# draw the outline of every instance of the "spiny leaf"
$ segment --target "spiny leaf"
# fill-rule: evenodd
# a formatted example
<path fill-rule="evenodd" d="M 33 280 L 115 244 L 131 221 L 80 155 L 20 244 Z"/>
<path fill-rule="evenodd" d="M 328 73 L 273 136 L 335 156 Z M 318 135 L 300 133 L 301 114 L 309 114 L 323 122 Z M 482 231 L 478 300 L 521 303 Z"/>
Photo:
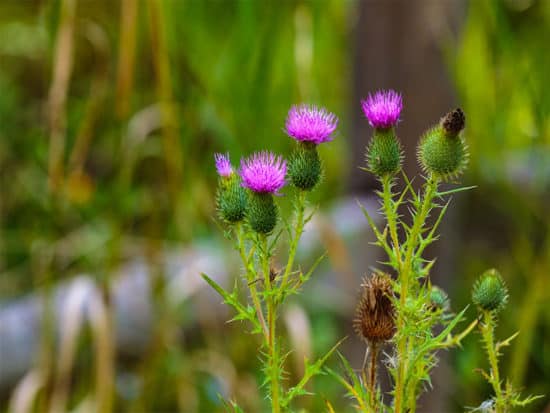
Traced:
<path fill-rule="evenodd" d="M 290 403 L 292 399 L 299 395 L 306 394 L 304 388 L 310 379 L 316 375 L 321 374 L 321 370 L 323 366 L 326 361 L 336 350 L 340 345 L 347 337 L 345 337 L 338 342 L 322 357 L 312 364 L 309 363 L 307 359 L 304 360 L 305 366 L 305 373 L 299 383 L 288 391 L 286 396 L 283 400 L 282 405 L 286 406 Z"/>
<path fill-rule="evenodd" d="M 435 197 L 443 197 L 443 196 L 456 193 L 466 191 L 477 188 L 477 186 L 470 186 L 466 187 L 461 187 L 446 191 L 440 192 L 436 192 Z"/>

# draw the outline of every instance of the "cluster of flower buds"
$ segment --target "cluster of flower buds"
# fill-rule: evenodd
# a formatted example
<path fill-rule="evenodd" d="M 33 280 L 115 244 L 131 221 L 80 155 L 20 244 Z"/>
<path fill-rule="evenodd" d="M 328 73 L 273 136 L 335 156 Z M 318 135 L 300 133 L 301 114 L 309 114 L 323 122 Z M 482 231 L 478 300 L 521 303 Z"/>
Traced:
<path fill-rule="evenodd" d="M 395 175 L 401 167 L 403 158 L 401 146 L 396 134 L 395 128 L 400 119 L 403 104 L 401 95 L 392 90 L 371 93 L 362 103 L 363 112 L 370 124 L 374 129 L 373 135 L 367 147 L 366 159 L 368 170 L 380 177 Z M 463 111 L 457 108 L 444 116 L 438 125 L 428 130 L 421 138 L 417 150 L 419 163 L 425 172 L 445 180 L 458 176 L 465 168 L 468 158 L 467 146 L 460 133 L 465 127 L 465 117 Z"/>
<path fill-rule="evenodd" d="M 322 164 L 317 151 L 317 145 L 331 140 L 338 123 L 336 116 L 324 109 L 306 105 L 291 107 L 286 122 L 285 132 L 298 143 L 292 154 L 288 163 L 283 157 L 267 151 L 261 151 L 241 160 L 238 174 L 234 173 L 228 155 L 215 154 L 215 163 L 220 178 L 217 197 L 217 207 L 221 217 L 226 223 L 233 224 L 245 219 L 252 230 L 265 235 L 271 233 L 277 224 L 278 212 L 273 196 L 280 195 L 280 191 L 285 185 L 288 179 L 293 186 L 302 191 L 310 191 L 317 185 L 322 175 Z"/>

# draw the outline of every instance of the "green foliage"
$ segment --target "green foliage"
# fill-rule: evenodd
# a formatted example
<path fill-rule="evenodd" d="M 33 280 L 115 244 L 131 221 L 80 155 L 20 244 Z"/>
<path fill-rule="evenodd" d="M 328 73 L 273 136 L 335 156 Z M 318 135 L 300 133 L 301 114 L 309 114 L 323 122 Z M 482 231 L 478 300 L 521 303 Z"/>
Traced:
<path fill-rule="evenodd" d="M 394 128 L 386 129 L 375 129 L 366 151 L 367 168 L 374 174 L 381 177 L 387 175 L 393 175 L 397 173 L 401 166 L 402 158 L 402 153 L 400 144 L 395 134 Z"/>
<path fill-rule="evenodd" d="M 278 244 L 281 240 L 282 231 L 273 232 L 277 222 L 277 207 L 271 194 L 250 193 L 249 197 L 246 227 L 242 223 L 230 224 L 230 232 L 234 237 L 236 248 L 239 252 L 244 269 L 242 280 L 246 282 L 250 298 L 250 305 L 246 298 L 242 299 L 238 292 L 238 277 L 233 292 L 226 291 L 206 275 L 202 274 L 205 281 L 221 295 L 225 303 L 233 308 L 237 313 L 230 321 L 245 320 L 250 322 L 254 332 L 262 337 L 261 345 L 258 352 L 261 356 L 262 368 L 264 375 L 262 387 L 267 389 L 267 395 L 274 413 L 288 410 L 296 397 L 308 394 L 304 386 L 315 376 L 320 375 L 326 361 L 337 348 L 340 342 L 314 363 L 305 360 L 304 375 L 296 385 L 285 390 L 285 367 L 287 355 L 283 353 L 284 339 L 282 335 L 277 333 L 277 321 L 281 308 L 287 297 L 298 293 L 302 285 L 307 281 L 322 258 L 321 256 L 308 271 L 294 270 L 294 261 L 299 241 L 306 223 L 312 218 L 313 214 L 305 216 L 306 198 L 306 191 L 298 190 L 294 207 L 294 223 L 285 222 L 285 228 L 289 243 L 289 250 L 286 264 L 283 271 L 272 268 L 271 261 Z M 319 159 L 314 147 L 315 159 Z"/>
<path fill-rule="evenodd" d="M 312 190 L 320 181 L 322 174 L 322 163 L 315 145 L 299 144 L 290 157 L 288 167 L 288 175 L 292 184 L 297 188 L 301 190 L 308 191 Z"/>
<path fill-rule="evenodd" d="M 520 333 L 518 332 L 500 342 L 495 342 L 494 332 L 497 322 L 497 314 L 498 306 L 491 305 L 488 309 L 480 305 L 480 316 L 483 320 L 479 324 L 483 345 L 486 351 L 490 366 L 490 373 L 480 370 L 482 375 L 492 387 L 494 391 L 494 395 L 489 401 L 490 409 L 496 413 L 505 413 L 513 411 L 518 407 L 524 407 L 544 396 L 532 396 L 522 399 L 520 393 L 514 389 L 511 381 L 507 381 L 504 388 L 499 369 L 498 360 L 501 355 L 500 349 L 510 345 L 511 341 Z M 498 287 L 491 287 L 487 286 L 487 288 L 504 288 L 500 275 L 493 270 L 488 270 L 482 277 L 481 281 L 490 279 L 492 284 L 497 280 Z"/>
<path fill-rule="evenodd" d="M 546 392 L 550 378 L 550 359 L 540 356 L 541 347 L 547 340 L 544 333 L 550 328 L 546 307 L 550 294 L 546 286 L 550 269 L 550 218 L 549 209 L 550 169 L 550 87 L 548 72 L 550 57 L 546 45 L 550 32 L 550 1 L 515 2 L 511 1 L 470 1 L 467 5 L 465 19 L 455 46 L 447 48 L 448 67 L 454 82 L 458 100 L 468 115 L 467 130 L 468 142 L 472 155 L 466 178 L 484 189 L 467 194 L 460 216 L 461 221 L 468 222 L 458 234 L 462 240 L 457 246 L 458 271 L 469 275 L 464 281 L 470 285 L 480 273 L 498 263 L 499 268 L 506 271 L 506 282 L 511 292 L 522 291 L 509 297 L 510 303 L 500 316 L 499 330 L 508 335 L 520 326 L 521 332 L 507 356 L 501 360 L 501 368 L 517 388 L 525 388 L 535 393 Z M 457 381 L 456 394 L 467 394 L 470 400 L 481 399 L 483 395 L 482 381 L 472 384 L 477 377 L 471 373 L 477 357 L 478 343 L 465 343 L 465 351 L 455 358 Z M 458 302 L 468 301 L 471 293 L 464 288 L 457 288 Z M 529 406 L 532 411 L 543 410 L 547 400 Z"/>
<path fill-rule="evenodd" d="M 465 144 L 458 134 L 464 125 L 464 114 L 459 109 L 446 116 L 439 127 L 431 130 L 421 141 L 419 151 L 421 160 L 425 163 L 427 175 L 419 193 L 414 190 L 408 178 L 403 174 L 405 186 L 400 194 L 392 193 L 395 178 L 388 176 L 388 170 L 383 168 L 377 172 L 383 188 L 378 194 L 381 199 L 381 211 L 385 219 L 383 229 L 378 228 L 366 209 L 362 209 L 376 237 L 375 244 L 383 248 L 388 258 L 384 263 L 396 272 L 393 288 L 395 292 L 394 302 L 397 331 L 390 343 L 393 347 L 393 354 L 388 355 L 385 363 L 393 378 L 393 404 L 385 405 L 376 382 L 376 343 L 368 342 L 367 347 L 371 360 L 368 370 L 365 363 L 359 378 L 345 362 L 346 378 L 332 370 L 328 371 L 343 384 L 357 403 L 355 407 L 360 411 L 381 411 L 402 412 L 415 411 L 418 398 L 425 389 L 431 386 L 430 374 L 437 361 L 437 351 L 461 345 L 462 341 L 479 322 L 475 319 L 461 333 L 453 334 L 453 330 L 463 320 L 467 307 L 455 315 L 447 314 L 450 309 L 448 297 L 444 291 L 431 285 L 429 281 L 430 269 L 435 261 L 423 257 L 424 250 L 438 238 L 436 231 L 450 203 L 441 203 L 445 195 L 462 191 L 470 188 L 457 188 L 442 192 L 438 189 L 441 182 L 448 177 L 457 175 L 463 167 L 467 156 Z M 368 149 L 369 153 L 368 163 L 381 157 L 372 155 L 377 147 L 371 142 Z M 398 212 L 406 203 L 410 214 L 410 221 L 405 220 Z M 436 212 L 437 216 L 433 221 L 428 218 Z M 434 328 L 440 324 L 442 329 L 438 333 Z M 388 141 L 392 136 L 377 137 Z M 398 235 L 401 231 L 405 234 L 402 240 Z M 376 311 L 376 301 L 370 309 Z M 373 170 L 372 165 L 368 165 L 369 170 Z"/>

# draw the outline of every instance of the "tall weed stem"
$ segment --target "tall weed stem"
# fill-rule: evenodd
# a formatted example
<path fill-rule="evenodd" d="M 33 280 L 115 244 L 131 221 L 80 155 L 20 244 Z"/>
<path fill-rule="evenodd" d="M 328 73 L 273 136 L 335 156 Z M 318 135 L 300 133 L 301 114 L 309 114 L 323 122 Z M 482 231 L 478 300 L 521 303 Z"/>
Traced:
<path fill-rule="evenodd" d="M 295 205 L 296 213 L 296 229 L 294 235 L 291 239 L 289 248 L 288 259 L 282 279 L 280 291 L 284 293 L 292 270 L 298 246 L 298 243 L 303 233 L 305 222 L 304 217 L 306 198 L 306 192 L 299 189 Z"/>
<path fill-rule="evenodd" d="M 405 398 L 406 394 L 406 377 L 408 365 L 408 357 L 411 339 L 408 335 L 402 334 L 407 323 L 405 311 L 406 302 L 409 292 L 409 288 L 411 284 L 413 271 L 413 259 L 414 253 L 418 246 L 423 227 L 433 205 L 432 201 L 437 191 L 439 179 L 431 175 L 425 185 L 423 199 L 417 214 L 414 215 L 413 224 L 405 244 L 405 257 L 400 269 L 398 277 L 400 285 L 399 296 L 399 307 L 397 323 L 397 329 L 399 333 L 397 337 L 397 343 L 398 365 L 395 389 L 395 401 L 394 399 L 395 412 L 402 412 L 406 402 Z M 396 225 L 395 223 L 389 224 L 390 219 L 395 219 L 395 215 L 390 211 L 385 211 L 387 217 L 389 226 Z"/>
<path fill-rule="evenodd" d="M 483 321 L 480 325 L 483 340 L 489 361 L 491 370 L 489 378 L 495 393 L 495 413 L 503 413 L 506 411 L 501 384 L 498 363 L 498 356 L 494 340 L 495 318 L 491 311 L 483 311 Z"/>

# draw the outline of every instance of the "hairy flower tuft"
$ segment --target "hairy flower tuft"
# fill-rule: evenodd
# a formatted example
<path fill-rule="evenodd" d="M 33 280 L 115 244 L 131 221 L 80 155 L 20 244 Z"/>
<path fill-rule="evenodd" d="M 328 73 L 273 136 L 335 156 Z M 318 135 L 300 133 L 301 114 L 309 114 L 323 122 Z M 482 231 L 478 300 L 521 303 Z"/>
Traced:
<path fill-rule="evenodd" d="M 385 91 L 381 90 L 373 94 L 369 94 L 367 98 L 361 101 L 363 111 L 371 126 L 375 128 L 386 129 L 395 126 L 399 119 L 401 111 L 403 106 L 402 102 L 402 98 L 400 94 L 392 90 Z"/>
<path fill-rule="evenodd" d="M 361 285 L 362 289 L 360 300 L 356 310 L 356 316 L 353 323 L 354 328 L 357 334 L 368 342 L 377 341 L 383 341 L 391 339 L 395 332 L 395 319 L 393 301 L 392 303 L 393 292 L 389 276 L 385 274 L 374 274 L 369 278 L 365 277 Z"/>
<path fill-rule="evenodd" d="M 287 168 L 286 162 L 281 156 L 277 156 L 270 152 L 266 151 L 262 151 L 254 154 L 247 158 L 241 160 L 239 173 L 242 179 L 242 185 L 256 193 L 265 194 L 278 194 L 278 191 L 286 184 L 285 179 Z"/>
<path fill-rule="evenodd" d="M 214 156 L 216 168 L 219 175 L 226 178 L 231 176 L 233 172 L 233 169 L 231 165 L 228 152 L 227 154 L 216 153 Z"/>
<path fill-rule="evenodd" d="M 319 108 L 313 105 L 302 104 L 297 106 L 292 106 L 287 117 L 285 127 L 285 132 L 291 137 L 297 141 L 302 142 L 309 142 L 317 145 L 332 140 L 332 133 L 336 130 L 338 123 L 337 117 L 323 108 Z"/>

